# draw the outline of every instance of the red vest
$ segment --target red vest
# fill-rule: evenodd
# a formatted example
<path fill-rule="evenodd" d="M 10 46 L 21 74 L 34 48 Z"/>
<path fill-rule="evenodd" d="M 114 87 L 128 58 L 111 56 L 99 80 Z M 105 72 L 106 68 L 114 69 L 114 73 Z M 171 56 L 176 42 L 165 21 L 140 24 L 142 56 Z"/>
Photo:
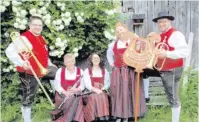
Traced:
<path fill-rule="evenodd" d="M 102 71 L 102 77 L 93 77 L 92 70 L 92 68 L 89 68 L 89 73 L 92 84 L 92 86 L 96 87 L 101 89 L 103 87 L 104 83 L 104 81 L 105 69 L 101 69 Z"/>
<path fill-rule="evenodd" d="M 61 70 L 61 85 L 63 89 L 67 91 L 68 88 L 73 86 L 79 79 L 81 76 L 81 69 L 79 68 L 77 68 L 76 78 L 73 80 L 66 80 L 65 73 L 65 69 L 67 68 L 63 67 Z M 80 82 L 79 82 L 77 86 L 81 85 L 80 84 Z"/>
<path fill-rule="evenodd" d="M 176 59 L 166 58 L 165 64 L 163 66 L 162 71 L 165 71 L 179 67 L 182 67 L 183 65 L 183 60 L 182 58 L 178 59 Z M 164 38 L 166 42 L 165 42 L 168 46 L 169 47 L 169 51 L 171 51 L 175 50 L 175 48 L 170 46 L 168 42 L 169 39 L 173 32 L 177 31 L 176 30 L 175 28 L 172 28 L 170 29 L 166 32 L 161 34 L 161 42 L 165 41 L 164 40 Z M 157 66 L 159 67 L 161 66 L 164 59 L 158 59 L 158 61 Z"/>
<path fill-rule="evenodd" d="M 113 48 L 114 56 L 114 66 L 119 67 L 121 67 L 126 66 L 126 65 L 123 60 L 123 55 L 127 48 L 124 48 L 118 49 L 117 46 L 118 41 L 116 41 Z M 128 42 L 127 45 L 128 47 Z"/>
<path fill-rule="evenodd" d="M 48 52 L 46 44 L 44 39 L 41 35 L 39 36 L 35 36 L 29 31 L 27 31 L 23 33 L 22 32 L 21 36 L 25 36 L 29 41 L 32 45 L 32 51 L 38 60 L 44 68 L 47 68 L 48 64 Z M 36 73 L 38 77 L 42 77 L 42 73 L 41 75 L 40 70 L 33 57 L 31 56 L 29 59 L 29 61 L 33 69 Z M 26 72 L 27 74 L 31 74 L 33 73 L 29 70 L 24 71 L 23 67 L 17 66 L 17 71 L 20 72 Z"/>

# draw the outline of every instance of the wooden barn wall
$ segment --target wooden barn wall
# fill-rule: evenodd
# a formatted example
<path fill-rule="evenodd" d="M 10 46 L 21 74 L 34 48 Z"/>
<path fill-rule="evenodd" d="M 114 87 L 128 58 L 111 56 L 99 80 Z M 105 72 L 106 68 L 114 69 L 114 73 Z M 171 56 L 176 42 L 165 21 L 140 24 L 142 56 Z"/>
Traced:
<path fill-rule="evenodd" d="M 170 12 L 168 13 L 172 15 L 176 18 L 175 19 L 172 23 L 173 26 L 184 34 L 187 41 L 188 42 L 189 33 L 192 32 L 194 33 L 193 47 L 192 50 L 191 65 L 195 68 L 199 67 L 198 64 L 198 57 L 199 53 L 198 49 L 199 41 L 199 1 L 170 1 L 172 0 L 158 1 L 155 0 L 145 1 L 124 0 L 123 1 L 121 11 L 120 21 L 121 21 L 127 25 L 129 29 L 137 34 L 142 37 L 146 37 L 147 34 L 153 31 L 158 32 L 158 30 L 157 25 L 153 22 L 152 21 L 153 18 L 157 17 L 158 12 L 165 10 Z M 132 14 L 145 14 L 145 17 L 143 25 L 139 26 L 133 26 L 132 19 Z"/>

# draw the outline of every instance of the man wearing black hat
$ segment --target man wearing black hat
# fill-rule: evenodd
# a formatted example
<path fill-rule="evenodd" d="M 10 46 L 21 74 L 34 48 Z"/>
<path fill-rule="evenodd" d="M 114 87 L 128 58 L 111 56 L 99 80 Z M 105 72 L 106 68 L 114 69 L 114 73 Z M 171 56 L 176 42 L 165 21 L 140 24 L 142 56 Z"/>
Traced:
<path fill-rule="evenodd" d="M 160 37 L 161 35 L 161 40 L 160 44 L 164 42 L 168 47 L 168 50 L 165 50 L 163 46 L 162 50 L 161 47 L 157 52 L 158 57 L 158 61 L 157 66 L 161 66 L 164 59 L 166 58 L 166 60 L 160 72 L 160 74 L 167 97 L 172 108 L 172 122 L 179 122 L 181 106 L 178 93 L 179 89 L 179 81 L 182 74 L 183 68 L 183 58 L 187 57 L 189 54 L 188 46 L 185 40 L 185 38 L 183 34 L 171 26 L 171 22 L 175 19 L 174 17 L 169 15 L 168 12 L 160 12 L 159 14 L 158 12 L 158 17 L 153 19 L 153 22 L 157 23 L 158 27 L 161 32 Z"/>

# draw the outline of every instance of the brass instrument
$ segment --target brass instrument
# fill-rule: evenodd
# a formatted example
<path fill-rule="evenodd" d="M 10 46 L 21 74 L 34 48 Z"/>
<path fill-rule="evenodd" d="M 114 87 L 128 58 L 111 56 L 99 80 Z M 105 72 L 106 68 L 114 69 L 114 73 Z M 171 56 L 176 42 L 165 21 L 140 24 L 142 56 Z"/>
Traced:
<path fill-rule="evenodd" d="M 151 59 L 147 65 L 146 67 L 152 69 L 154 68 L 158 70 L 159 71 L 162 69 L 166 60 L 166 58 L 164 58 L 164 59 L 161 66 L 158 68 L 156 64 L 157 64 L 158 58 L 157 54 L 155 54 L 159 51 L 157 50 L 163 50 L 161 49 L 165 48 L 165 50 L 169 50 L 169 48 L 167 44 L 165 42 L 166 42 L 166 38 L 168 37 L 165 37 L 162 43 L 161 41 L 160 43 L 160 38 L 158 41 L 159 43 L 155 46 L 154 47 L 154 43 L 152 47 L 154 48 L 149 51 L 152 53 Z M 154 34 L 153 36 L 158 36 Z M 157 44 L 157 41 L 156 42 Z"/>
<path fill-rule="evenodd" d="M 43 75 L 45 75 L 49 73 L 48 69 L 44 68 L 38 60 L 37 58 L 32 51 L 28 46 L 23 39 L 24 38 L 21 38 L 20 34 L 17 32 L 12 32 L 10 35 L 11 38 L 15 38 L 19 37 L 19 38 L 23 44 L 23 46 L 24 44 L 26 48 L 28 53 L 30 53 L 30 54 L 34 59 L 40 70 L 40 73 Z M 15 41 L 13 40 L 12 40 L 13 42 Z"/>
<path fill-rule="evenodd" d="M 34 59 L 39 67 L 42 74 L 44 75 L 48 73 L 48 70 L 43 67 L 36 57 L 32 51 L 20 36 L 21 35 L 17 32 L 11 32 L 10 36 L 13 42 L 17 49 L 17 50 L 21 51 L 20 50 L 19 46 L 15 43 L 15 41 L 18 37 L 22 42 L 26 48 L 26 49 Z M 37 75 L 30 64 L 30 63 L 23 53 L 21 52 L 19 52 L 25 61 L 27 61 L 29 65 L 30 69 L 34 76 L 36 80 L 45 94 L 49 101 L 52 106 L 54 106 L 53 102 L 52 101 L 46 91 L 41 83 L 41 82 L 38 77 Z"/>

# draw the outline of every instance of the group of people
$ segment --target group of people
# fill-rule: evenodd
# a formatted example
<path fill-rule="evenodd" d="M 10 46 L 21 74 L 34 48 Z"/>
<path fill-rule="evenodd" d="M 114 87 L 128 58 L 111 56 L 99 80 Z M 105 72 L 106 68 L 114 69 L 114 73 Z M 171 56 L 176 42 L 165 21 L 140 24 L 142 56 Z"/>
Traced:
<path fill-rule="evenodd" d="M 43 25 L 41 17 L 36 15 L 29 18 L 29 30 L 21 34 L 20 37 L 12 42 L 5 51 L 7 56 L 17 67 L 21 83 L 23 93 L 21 110 L 24 122 L 31 122 L 31 105 L 34 99 L 37 89 L 38 84 L 30 69 L 30 64 L 37 74 L 39 74 L 39 66 L 37 66 L 35 61 L 31 55 L 26 52 L 26 46 L 19 41 L 22 39 L 34 53 L 43 67 L 50 70 L 47 75 L 43 76 L 37 75 L 41 78 L 45 77 L 50 79 L 52 84 L 55 89 L 55 107 L 58 108 L 62 104 L 63 115 L 52 121 L 55 122 L 71 122 L 69 121 L 89 122 L 97 120 L 107 121 L 110 117 L 118 122 L 122 121 L 127 122 L 129 118 L 134 118 L 135 114 L 134 112 L 135 104 L 136 75 L 135 68 L 131 67 L 124 63 L 123 59 L 123 55 L 132 40 L 124 34 L 128 29 L 125 25 L 119 22 L 115 26 L 115 31 L 117 39 L 108 45 L 107 54 L 107 60 L 112 69 L 111 76 L 104 66 L 99 54 L 95 53 L 91 54 L 88 59 L 89 65 L 84 71 L 79 67 L 75 67 L 75 56 L 70 53 L 65 54 L 64 59 L 64 67 L 59 68 L 50 61 L 48 54 L 47 46 L 44 38 L 41 34 Z M 181 76 L 183 67 L 183 58 L 189 55 L 188 47 L 186 43 L 184 35 L 171 26 L 171 22 L 175 17 L 168 15 L 168 12 L 160 12 L 157 18 L 152 20 L 159 26 L 160 32 L 161 42 L 167 43 L 169 50 L 162 49 L 157 51 L 158 60 L 157 65 L 164 59 L 167 58 L 161 71 L 145 69 L 144 70 L 143 76 L 150 76 L 159 75 L 162 79 L 167 97 L 172 109 L 172 122 L 179 122 L 181 106 L 178 93 L 179 87 L 179 80 Z M 146 84 L 145 78 L 140 84 L 140 94 L 138 108 L 139 110 L 138 117 L 143 117 L 147 111 L 145 98 L 149 98 L 144 93 L 143 83 Z M 16 43 L 20 48 L 20 50 L 16 48 Z M 63 102 L 67 96 L 67 101 Z M 135 33 L 135 39 L 137 36 Z"/>

